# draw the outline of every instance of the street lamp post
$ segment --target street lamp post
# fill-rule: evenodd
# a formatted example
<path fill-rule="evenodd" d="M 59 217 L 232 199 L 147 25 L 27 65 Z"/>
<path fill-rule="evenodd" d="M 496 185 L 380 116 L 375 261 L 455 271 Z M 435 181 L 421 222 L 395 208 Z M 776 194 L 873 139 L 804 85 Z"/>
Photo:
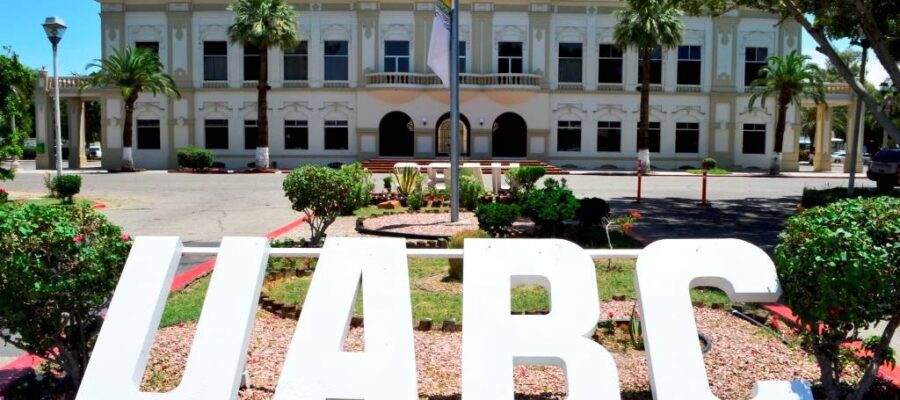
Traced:
<path fill-rule="evenodd" d="M 54 104 L 55 110 L 56 130 L 55 134 L 56 154 L 56 164 L 57 176 L 62 176 L 62 150 L 61 127 L 60 104 L 58 67 L 58 44 L 62 39 L 63 35 L 67 28 L 62 18 L 58 17 L 47 17 L 43 26 L 48 38 L 52 45 L 53 53 L 53 65 L 54 77 L 55 99 Z"/>

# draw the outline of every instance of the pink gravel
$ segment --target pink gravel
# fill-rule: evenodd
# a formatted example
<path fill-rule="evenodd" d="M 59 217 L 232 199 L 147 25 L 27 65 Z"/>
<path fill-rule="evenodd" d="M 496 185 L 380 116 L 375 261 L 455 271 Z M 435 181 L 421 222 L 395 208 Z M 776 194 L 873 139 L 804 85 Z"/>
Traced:
<path fill-rule="evenodd" d="M 749 399 L 754 381 L 802 379 L 812 382 L 818 378 L 818 367 L 809 355 L 796 347 L 788 347 L 773 336 L 721 310 L 695 309 L 698 330 L 713 339 L 713 349 L 704 357 L 713 393 L 723 400 Z M 251 380 L 251 387 L 240 391 L 239 399 L 252 400 L 271 399 L 296 322 L 276 317 L 264 311 L 259 311 L 253 330 L 247 365 Z M 416 332 L 415 341 L 419 391 L 421 396 L 435 399 L 458 398 L 460 391 L 461 333 Z M 194 322 L 161 329 L 157 335 L 142 385 L 144 391 L 167 391 L 175 387 L 180 380 L 195 327 Z M 565 397 L 565 380 L 560 370 L 554 367 L 518 367 L 512 372 L 516 385 L 517 398 L 538 399 L 561 399 Z M 611 351 L 617 365 L 624 399 L 650 399 L 648 374 L 645 352 L 633 350 Z M 602 309 L 604 317 L 611 311 L 617 319 L 629 316 L 634 302 L 604 302 Z M 345 351 L 362 351 L 363 328 L 350 329 L 345 346 Z"/>

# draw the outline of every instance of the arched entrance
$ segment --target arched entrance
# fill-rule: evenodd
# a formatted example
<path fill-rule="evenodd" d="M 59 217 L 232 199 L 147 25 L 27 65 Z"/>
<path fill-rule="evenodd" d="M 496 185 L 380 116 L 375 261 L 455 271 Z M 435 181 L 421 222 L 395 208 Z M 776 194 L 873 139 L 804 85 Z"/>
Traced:
<path fill-rule="evenodd" d="M 523 158 L 527 156 L 527 126 L 525 120 L 516 113 L 508 112 L 499 116 L 495 121 L 492 128 L 492 156 L 504 158 Z"/>
<path fill-rule="evenodd" d="M 439 156 L 449 156 L 451 145 L 450 126 L 451 124 L 450 113 L 445 113 L 438 121 L 436 125 L 436 154 Z M 459 135 L 460 155 L 464 156 L 468 156 L 470 152 L 469 140 L 471 129 L 468 119 L 462 114 L 460 114 L 460 130 Z"/>
<path fill-rule="evenodd" d="M 390 157 L 410 157 L 414 156 L 414 124 L 411 117 L 402 112 L 395 111 L 387 114 L 382 119 L 379 126 L 379 155 Z"/>

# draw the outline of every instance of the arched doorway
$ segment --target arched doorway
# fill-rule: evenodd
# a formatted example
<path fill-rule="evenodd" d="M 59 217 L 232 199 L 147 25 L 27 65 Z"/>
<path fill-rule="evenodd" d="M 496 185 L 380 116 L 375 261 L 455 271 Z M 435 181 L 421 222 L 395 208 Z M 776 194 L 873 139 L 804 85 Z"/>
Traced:
<path fill-rule="evenodd" d="M 449 156 L 451 144 L 450 128 L 451 122 L 450 117 L 450 113 L 445 113 L 438 121 L 436 125 L 436 154 L 439 156 Z M 460 155 L 464 156 L 468 156 L 470 152 L 469 140 L 471 129 L 468 119 L 462 114 L 460 114 L 460 130 L 459 135 Z"/>
<path fill-rule="evenodd" d="M 402 112 L 395 111 L 387 114 L 382 119 L 379 126 L 379 155 L 390 157 L 410 157 L 414 156 L 414 124 L 411 117 Z"/>
<path fill-rule="evenodd" d="M 492 128 L 492 156 L 504 158 L 523 158 L 527 156 L 527 126 L 525 120 L 516 113 L 508 112 L 499 116 L 495 121 Z"/>

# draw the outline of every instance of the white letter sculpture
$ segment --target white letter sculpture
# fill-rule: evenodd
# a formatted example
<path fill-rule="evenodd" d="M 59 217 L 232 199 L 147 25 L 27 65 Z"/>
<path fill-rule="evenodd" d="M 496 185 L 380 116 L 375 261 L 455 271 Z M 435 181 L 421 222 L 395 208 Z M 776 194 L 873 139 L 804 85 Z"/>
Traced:
<path fill-rule="evenodd" d="M 316 268 L 315 277 L 306 298 L 302 312 L 280 376 L 274 400 L 286 400 L 364 399 L 369 400 L 418 400 L 411 305 L 405 239 L 328 238 Z M 365 326 L 365 352 L 342 352 L 343 344 L 358 292 L 361 275 L 362 279 Z"/>
<path fill-rule="evenodd" d="M 664 240 L 655 242 L 646 248 L 638 259 L 635 276 L 640 305 L 644 340 L 649 364 L 652 392 L 655 400 L 717 400 L 710 390 L 702 355 L 697 340 L 697 329 L 689 292 L 692 287 L 714 287 L 722 290 L 734 301 L 753 303 L 776 302 L 781 295 L 774 264 L 763 251 L 750 243 L 734 239 L 716 240 Z M 763 381 L 756 384 L 753 391 L 753 400 L 813 400 L 809 386 L 805 382 Z"/>
<path fill-rule="evenodd" d="M 268 254 L 268 244 L 265 238 L 224 238 L 212 276 L 182 380 L 178 387 L 167 393 L 144 393 L 139 387 L 172 280 L 181 256 L 181 241 L 176 237 L 139 237 L 135 241 L 118 284 L 76 399 L 81 400 L 221 400 L 234 398 L 246 360 L 249 336 L 256 311 Z"/>
<path fill-rule="evenodd" d="M 600 399 L 604 400 L 621 399 L 615 363 L 608 351 L 592 340 L 600 314 L 600 304 L 597 291 L 594 264 L 579 246 L 561 240 L 520 240 L 470 239 L 465 241 L 463 311 L 464 319 L 462 368 L 463 400 L 489 400 L 514 399 L 513 365 L 558 365 L 566 373 L 568 400 Z M 540 284 L 550 292 L 551 309 L 549 315 L 511 315 L 511 288 L 522 284 Z"/>

